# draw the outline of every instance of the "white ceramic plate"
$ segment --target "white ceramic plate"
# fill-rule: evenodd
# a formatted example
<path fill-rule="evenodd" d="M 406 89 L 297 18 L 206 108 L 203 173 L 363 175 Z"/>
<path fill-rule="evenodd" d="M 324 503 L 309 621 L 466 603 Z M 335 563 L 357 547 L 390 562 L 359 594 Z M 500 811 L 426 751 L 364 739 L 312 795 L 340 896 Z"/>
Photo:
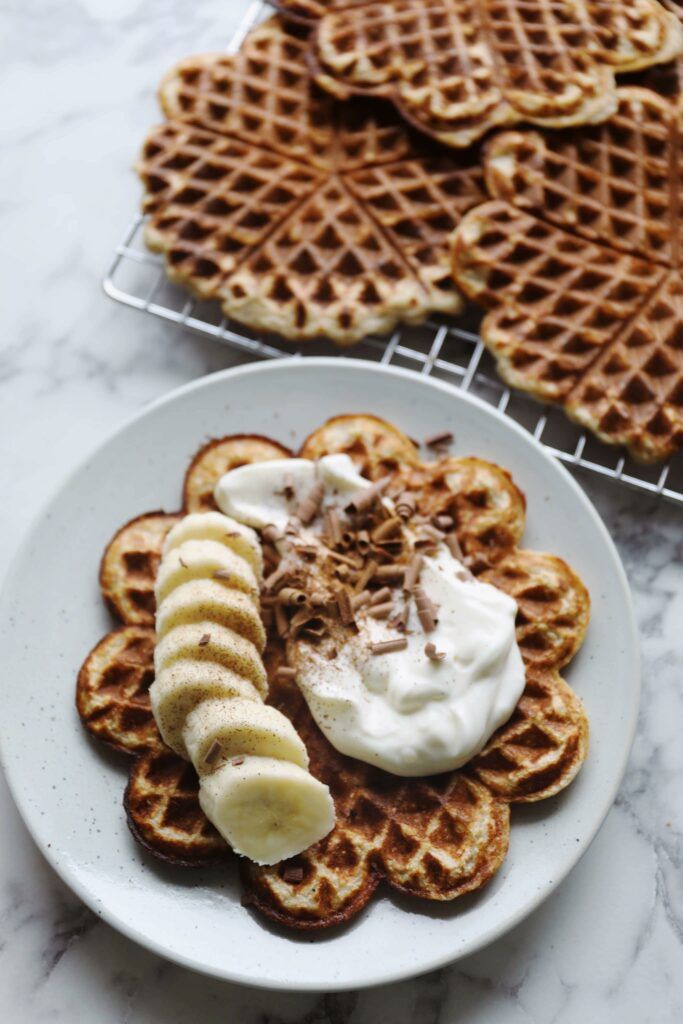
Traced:
<path fill-rule="evenodd" d="M 184 387 L 148 408 L 101 445 L 58 491 L 38 519 L 10 571 L 0 604 L 3 661 L 1 735 L 5 769 L 18 807 L 41 850 L 61 876 L 96 913 L 137 942 L 179 963 L 225 979 L 273 988 L 327 990 L 366 986 L 418 974 L 478 950 L 522 919 L 553 890 L 583 854 L 610 807 L 625 766 L 637 714 L 639 683 L 637 636 L 625 575 L 607 532 L 579 486 L 527 433 L 483 404 L 439 382 L 401 370 L 336 358 L 272 362 L 220 373 Z M 372 412 L 394 422 L 417 439 L 447 428 L 456 434 L 456 455 L 476 454 L 508 468 L 529 499 L 525 546 L 560 554 L 587 582 L 593 601 L 592 621 L 584 647 L 565 674 L 586 703 L 592 734 L 590 758 L 574 784 L 559 798 L 526 808 L 514 808 L 510 853 L 497 877 L 479 894 L 440 906 L 383 892 L 349 927 L 320 935 L 285 933 L 241 907 L 234 867 L 197 871 L 162 867 L 132 842 L 121 805 L 126 774 L 122 760 L 88 738 L 73 707 L 76 673 L 88 650 L 112 625 L 98 592 L 97 567 L 104 545 L 122 522 L 149 509 L 178 508 L 181 482 L 189 457 L 207 437 L 239 432 L 260 432 L 293 447 L 329 416 L 344 412 Z"/>

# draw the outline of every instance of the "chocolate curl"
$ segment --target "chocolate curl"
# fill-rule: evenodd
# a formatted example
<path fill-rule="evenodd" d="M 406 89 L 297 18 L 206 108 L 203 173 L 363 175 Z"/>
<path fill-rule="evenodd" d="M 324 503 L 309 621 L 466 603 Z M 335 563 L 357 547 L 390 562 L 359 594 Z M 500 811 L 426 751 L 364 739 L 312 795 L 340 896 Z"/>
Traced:
<path fill-rule="evenodd" d="M 433 631 L 436 627 L 437 623 L 434 606 L 424 590 L 421 586 L 415 586 L 413 593 L 415 600 L 418 617 L 424 632 L 428 633 Z"/>
<path fill-rule="evenodd" d="M 445 537 L 443 531 L 439 530 L 428 523 L 420 526 L 420 530 L 415 542 L 416 544 L 422 544 L 426 543 L 430 544 L 441 543 Z"/>
<path fill-rule="evenodd" d="M 370 536 L 367 530 L 362 530 L 358 532 L 356 539 L 356 545 L 357 549 L 361 555 L 366 555 L 370 548 Z"/>
<path fill-rule="evenodd" d="M 397 515 L 404 521 L 410 519 L 415 513 L 417 505 L 415 497 L 409 492 L 406 491 L 401 493 L 395 502 L 395 507 Z"/>
<path fill-rule="evenodd" d="M 265 591 L 273 591 L 277 589 L 278 585 L 284 584 L 290 574 L 291 567 L 282 562 L 275 571 L 265 578 L 263 582 L 263 587 Z"/>
<path fill-rule="evenodd" d="M 299 606 L 304 606 L 307 602 L 307 595 L 302 591 L 289 586 L 281 589 L 277 596 L 279 603 L 286 605 Z"/>
<path fill-rule="evenodd" d="M 365 590 L 360 593 L 354 595 L 351 599 L 351 605 L 354 612 L 358 610 L 366 605 L 371 603 L 371 593 L 367 590 Z"/>
<path fill-rule="evenodd" d="M 452 443 L 454 439 L 454 434 L 450 431 L 445 430 L 434 434 L 425 439 L 424 446 L 431 447 L 440 447 L 448 445 Z"/>
<path fill-rule="evenodd" d="M 391 590 L 387 587 L 383 587 L 372 595 L 370 603 L 373 606 L 384 603 L 391 598 Z"/>
<path fill-rule="evenodd" d="M 362 592 L 365 588 L 378 569 L 377 561 L 370 559 L 361 573 L 355 585 L 355 589 L 356 593 Z"/>
<path fill-rule="evenodd" d="M 429 660 L 437 662 L 443 661 L 447 653 L 438 651 L 434 643 L 430 641 L 424 646 L 424 651 Z"/>
<path fill-rule="evenodd" d="M 328 551 L 327 556 L 334 561 L 345 565 L 355 569 L 362 569 L 363 563 L 361 559 L 334 551 Z"/>
<path fill-rule="evenodd" d="M 390 583 L 396 583 L 400 582 L 404 579 L 405 571 L 405 565 L 389 564 L 377 567 L 372 576 L 372 581 L 383 584 Z"/>
<path fill-rule="evenodd" d="M 286 866 L 282 872 L 282 880 L 289 884 L 298 884 L 302 882 L 304 878 L 304 867 L 291 865 L 293 866 Z"/>
<path fill-rule="evenodd" d="M 344 625 L 349 625 L 353 624 L 354 620 L 353 610 L 350 597 L 348 591 L 344 588 L 340 588 L 336 592 L 336 596 L 340 619 Z"/>
<path fill-rule="evenodd" d="M 370 650 L 373 655 L 377 655 L 386 653 L 390 653 L 406 649 L 408 643 L 406 638 L 397 638 L 390 640 L 371 644 Z"/>
<path fill-rule="evenodd" d="M 206 633 L 201 636 L 198 642 L 198 647 L 204 647 L 208 645 L 210 641 L 211 637 L 211 633 Z"/>
<path fill-rule="evenodd" d="M 391 476 L 387 476 L 374 483 L 371 487 L 362 489 L 354 492 L 348 501 L 344 510 L 348 513 L 362 514 L 367 512 L 375 505 L 390 482 Z"/>
<path fill-rule="evenodd" d="M 385 603 L 372 606 L 368 609 L 367 614 L 374 619 L 387 619 L 393 610 L 393 601 L 389 601 Z"/>
<path fill-rule="evenodd" d="M 267 524 L 263 529 L 261 534 L 262 538 L 266 543 L 275 544 L 282 539 L 283 535 L 279 529 L 273 524 Z"/>
<path fill-rule="evenodd" d="M 440 514 L 435 516 L 433 522 L 437 528 L 445 532 L 449 531 L 454 525 L 454 520 L 452 516 L 445 514 Z"/>
<path fill-rule="evenodd" d="M 292 500 L 295 495 L 293 483 L 293 477 L 290 471 L 286 471 L 283 475 L 283 486 L 282 495 L 288 500 Z"/>
<path fill-rule="evenodd" d="M 300 520 L 303 525 L 307 525 L 315 519 L 319 512 L 321 507 L 325 489 L 322 481 L 317 481 L 306 495 L 299 503 L 295 511 L 296 517 Z"/>
<path fill-rule="evenodd" d="M 389 624 L 391 627 L 396 629 L 400 632 L 406 632 L 409 613 L 409 609 L 407 604 L 404 604 L 399 613 L 394 616 L 389 620 Z"/>
<path fill-rule="evenodd" d="M 406 570 L 403 585 L 405 591 L 411 592 L 415 587 L 419 580 L 424 562 L 424 557 L 420 554 L 415 554 L 411 560 Z"/>
<path fill-rule="evenodd" d="M 319 616 L 315 615 L 308 609 L 302 609 L 293 616 L 289 624 L 290 628 L 290 633 L 293 638 L 304 632 L 317 639 L 323 635 L 326 631 L 326 625 L 323 619 Z"/>
<path fill-rule="evenodd" d="M 338 511 L 334 508 L 330 508 L 324 513 L 325 527 L 325 533 L 330 543 L 333 547 L 339 545 L 342 540 L 342 534 L 341 523 Z"/>
<path fill-rule="evenodd" d="M 461 562 L 464 561 L 465 556 L 459 541 L 455 533 L 450 533 L 445 537 L 444 542 L 452 555 Z"/>
<path fill-rule="evenodd" d="M 275 673 L 276 680 L 285 681 L 294 680 L 297 674 L 295 669 L 288 666 L 280 666 Z"/>
<path fill-rule="evenodd" d="M 278 637 L 282 638 L 286 637 L 289 631 L 289 623 L 283 605 L 277 604 L 274 609 L 275 621 L 276 629 Z"/>
<path fill-rule="evenodd" d="M 204 758 L 204 763 L 210 766 L 215 763 L 223 752 L 222 746 L 218 740 L 214 740 Z"/>
<path fill-rule="evenodd" d="M 401 532 L 402 525 L 401 520 L 398 516 L 393 516 L 383 522 L 373 530 L 371 536 L 374 543 L 381 543 L 394 537 Z"/>

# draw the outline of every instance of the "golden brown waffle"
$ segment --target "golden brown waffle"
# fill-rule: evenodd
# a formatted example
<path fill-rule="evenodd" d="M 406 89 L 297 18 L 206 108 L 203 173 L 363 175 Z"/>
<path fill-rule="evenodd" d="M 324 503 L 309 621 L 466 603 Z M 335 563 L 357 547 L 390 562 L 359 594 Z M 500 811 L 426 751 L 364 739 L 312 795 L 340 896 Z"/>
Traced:
<path fill-rule="evenodd" d="M 493 138 L 486 150 L 487 186 L 494 200 L 470 212 L 454 235 L 454 271 L 459 284 L 471 297 L 491 308 L 482 325 L 482 338 L 497 359 L 499 371 L 509 383 L 564 406 L 570 416 L 608 442 L 627 445 L 633 456 L 647 462 L 669 457 L 683 442 L 683 286 L 680 279 L 680 200 L 683 160 L 679 138 L 683 104 L 635 87 L 618 89 L 619 110 L 605 125 L 567 133 L 508 132 Z"/>
<path fill-rule="evenodd" d="M 178 520 L 179 516 L 156 512 L 135 518 L 120 529 L 108 546 L 100 566 L 100 586 L 110 608 L 122 621 L 144 625 L 153 625 L 155 609 L 154 584 L 160 559 L 163 541 L 168 531 Z"/>
<path fill-rule="evenodd" d="M 370 0 L 362 4 L 282 2 L 279 7 L 318 22 L 310 44 L 317 82 L 338 98 L 346 98 L 357 92 L 391 98 L 404 117 L 449 146 L 466 147 L 492 127 L 528 122 L 549 128 L 600 122 L 610 115 L 616 107 L 614 73 L 634 70 L 667 61 L 683 51 L 683 34 L 677 18 L 654 0 L 537 0 L 533 4 L 520 0 Z"/>
<path fill-rule="evenodd" d="M 588 617 L 589 595 L 574 573 L 558 558 L 517 549 L 524 525 L 524 499 L 506 472 L 482 460 L 446 458 L 423 464 L 415 445 L 397 429 L 373 416 L 336 416 L 307 438 L 299 454 L 313 457 L 344 450 L 375 476 L 391 475 L 390 489 L 420 487 L 423 504 L 454 515 L 459 539 L 475 572 L 515 596 L 519 603 L 518 638 L 527 669 L 527 687 L 511 720 L 493 736 L 482 754 L 463 770 L 425 779 L 401 779 L 337 753 L 318 730 L 296 685 L 275 678 L 283 656 L 281 642 L 271 635 L 266 658 L 271 684 L 269 701 L 289 716 L 307 745 L 313 773 L 331 787 L 338 821 L 332 833 L 299 857 L 271 868 L 241 862 L 245 901 L 275 921 L 295 928 L 321 928 L 347 921 L 367 903 L 383 878 L 394 888 L 429 900 L 449 900 L 483 886 L 499 868 L 508 847 L 509 803 L 538 800 L 556 793 L 573 779 L 586 755 L 587 724 L 581 703 L 556 672 L 580 647 Z M 136 608 L 123 604 L 119 613 L 127 624 L 105 637 L 87 657 L 78 679 L 77 705 L 86 729 L 121 751 L 134 755 L 124 804 L 134 838 L 155 855 L 178 865 L 201 865 L 225 858 L 231 852 L 198 808 L 195 770 L 163 746 L 153 720 L 147 691 L 153 678 L 154 629 L 126 619 Z M 211 441 L 193 459 L 184 484 L 185 507 L 207 508 L 212 485 L 227 467 L 288 452 L 263 438 L 239 436 Z M 129 588 L 128 543 L 137 551 L 159 547 L 159 512 L 136 519 L 136 530 L 120 530 L 103 560 L 120 574 L 115 586 L 112 573 L 103 592 L 110 606 L 118 609 L 108 589 L 124 594 Z"/>
<path fill-rule="evenodd" d="M 166 76 L 159 93 L 168 121 L 149 133 L 138 168 L 145 187 L 146 243 L 164 254 L 169 277 L 201 297 L 219 300 L 227 316 L 260 330 L 274 331 L 294 341 L 326 336 L 341 344 L 354 343 L 367 334 L 388 332 L 398 321 L 419 321 L 432 311 L 459 312 L 463 300 L 453 285 L 448 252 L 449 236 L 465 211 L 484 198 L 481 169 L 476 156 L 451 156 L 414 137 L 384 104 L 338 104 L 313 86 L 306 62 L 306 39 L 275 18 L 250 32 L 237 56 L 205 55 L 184 60 Z"/>

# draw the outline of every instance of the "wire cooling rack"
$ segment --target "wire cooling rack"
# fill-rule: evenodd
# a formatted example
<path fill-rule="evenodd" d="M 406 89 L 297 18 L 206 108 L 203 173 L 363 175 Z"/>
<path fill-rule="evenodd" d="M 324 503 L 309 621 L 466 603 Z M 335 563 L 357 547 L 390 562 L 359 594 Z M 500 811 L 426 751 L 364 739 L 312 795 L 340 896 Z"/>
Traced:
<path fill-rule="evenodd" d="M 496 374 L 493 361 L 477 334 L 480 316 L 472 310 L 462 318 L 432 319 L 419 326 L 403 326 L 389 338 L 369 338 L 351 350 L 353 357 L 401 367 L 442 379 L 483 399 L 527 429 L 552 454 L 570 467 L 578 467 L 617 483 L 683 505 L 683 451 L 663 465 L 642 466 L 621 450 L 604 444 L 569 421 L 559 409 L 542 404 L 524 393 L 507 388 Z M 343 359 L 337 348 L 328 343 L 311 343 L 298 347 L 259 332 L 252 332 L 222 316 L 218 304 L 197 301 L 167 279 L 162 258 L 148 251 L 142 240 L 144 217 L 138 214 L 128 227 L 103 280 L 104 291 L 114 300 L 190 331 L 210 337 L 231 347 L 242 360 L 333 354 Z M 229 50 L 236 50 L 249 28 L 261 18 L 267 5 L 258 0 L 250 6 Z"/>

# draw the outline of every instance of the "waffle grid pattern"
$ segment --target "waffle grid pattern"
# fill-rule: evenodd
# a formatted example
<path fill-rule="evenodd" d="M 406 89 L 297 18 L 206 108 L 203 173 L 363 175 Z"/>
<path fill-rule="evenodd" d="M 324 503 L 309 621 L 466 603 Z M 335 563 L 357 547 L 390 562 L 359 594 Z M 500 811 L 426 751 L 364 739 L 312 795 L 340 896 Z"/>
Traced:
<path fill-rule="evenodd" d="M 554 455 L 568 466 L 683 506 L 683 452 L 658 467 L 641 466 L 619 450 L 600 443 L 587 432 L 568 422 L 559 411 L 545 407 L 530 397 L 511 391 L 497 376 L 478 334 L 479 315 L 470 312 L 466 317 L 432 320 L 418 327 L 403 325 L 388 341 L 373 337 L 353 349 L 353 357 L 410 369 L 445 380 L 483 399 L 525 427 Z M 308 344 L 300 348 L 262 334 L 251 333 L 222 316 L 216 304 L 203 303 L 167 280 L 162 257 L 150 252 L 142 240 L 146 218 L 137 214 L 128 226 L 103 279 L 104 291 L 114 300 L 183 329 L 218 340 L 235 351 L 236 361 L 327 354 L 338 350 L 330 344 Z M 248 30 L 270 9 L 262 0 L 255 0 L 229 49 L 235 51 Z"/>

